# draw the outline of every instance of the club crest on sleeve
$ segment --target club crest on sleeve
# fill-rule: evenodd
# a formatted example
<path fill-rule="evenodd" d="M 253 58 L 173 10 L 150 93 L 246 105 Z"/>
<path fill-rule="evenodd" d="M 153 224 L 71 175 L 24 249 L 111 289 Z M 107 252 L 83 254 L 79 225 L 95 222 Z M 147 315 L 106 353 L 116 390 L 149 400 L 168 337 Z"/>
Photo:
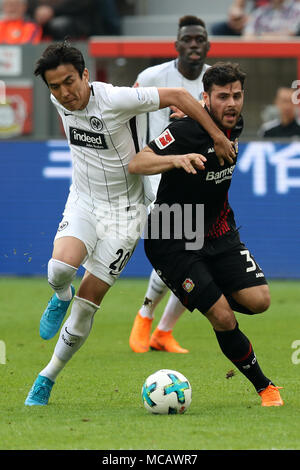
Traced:
<path fill-rule="evenodd" d="M 185 280 L 182 285 L 183 289 L 188 292 L 188 293 L 192 291 L 195 285 L 193 281 L 189 278 L 185 279 Z"/>
<path fill-rule="evenodd" d="M 236 154 L 238 154 L 238 139 L 236 138 L 234 142 L 234 146 Z"/>
<path fill-rule="evenodd" d="M 171 133 L 169 129 L 166 129 L 160 136 L 155 139 L 155 142 L 159 149 L 163 149 L 170 145 L 171 143 L 175 141 L 175 139 Z"/>

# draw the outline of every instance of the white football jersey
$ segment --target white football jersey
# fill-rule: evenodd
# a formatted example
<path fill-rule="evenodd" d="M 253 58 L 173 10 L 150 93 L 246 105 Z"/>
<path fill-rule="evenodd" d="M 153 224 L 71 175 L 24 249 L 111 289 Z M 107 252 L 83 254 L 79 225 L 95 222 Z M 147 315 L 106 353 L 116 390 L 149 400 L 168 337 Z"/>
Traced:
<path fill-rule="evenodd" d="M 134 87 L 146 87 L 150 86 L 161 87 L 184 87 L 195 99 L 200 100 L 201 99 L 203 90 L 203 75 L 210 65 L 204 64 L 202 71 L 198 78 L 194 80 L 190 80 L 186 78 L 177 70 L 177 59 L 156 66 L 150 67 L 146 69 L 138 75 Z M 159 136 L 159 134 L 170 124 L 170 114 L 172 113 L 169 108 L 164 108 L 149 114 L 149 119 L 148 142 Z M 147 139 L 146 135 L 144 138 Z"/>
<path fill-rule="evenodd" d="M 135 125 L 135 116 L 141 113 L 156 111 L 159 107 L 159 95 L 156 87 L 143 88 L 119 87 L 100 82 L 92 82 L 89 102 L 84 110 L 70 111 L 65 108 L 51 94 L 51 99 L 57 109 L 62 120 L 66 136 L 71 150 L 73 169 L 69 200 L 94 213 L 101 213 L 101 208 L 112 210 L 121 209 L 144 203 L 144 188 L 143 179 L 138 175 L 128 174 L 128 163 L 139 149 L 140 138 Z"/>
<path fill-rule="evenodd" d="M 202 71 L 198 78 L 194 80 L 190 80 L 184 77 L 178 70 L 176 59 L 146 69 L 139 74 L 133 87 L 146 87 L 150 86 L 161 87 L 181 87 L 186 89 L 195 99 L 199 100 L 202 98 L 203 86 L 203 75 L 210 66 L 204 63 Z M 147 115 L 142 115 L 138 116 L 137 121 L 142 138 L 142 143 L 143 147 L 149 142 L 160 135 L 170 122 L 170 117 L 171 111 L 169 107 L 160 109 Z M 160 180 L 161 174 L 150 176 L 153 192 L 156 194 Z"/>

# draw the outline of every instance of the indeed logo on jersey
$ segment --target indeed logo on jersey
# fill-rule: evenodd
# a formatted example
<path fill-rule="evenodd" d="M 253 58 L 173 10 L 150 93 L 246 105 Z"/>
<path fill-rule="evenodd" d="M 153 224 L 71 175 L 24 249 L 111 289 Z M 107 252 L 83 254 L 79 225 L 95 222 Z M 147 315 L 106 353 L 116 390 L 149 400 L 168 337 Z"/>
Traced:
<path fill-rule="evenodd" d="M 175 139 L 171 133 L 169 129 L 166 129 L 160 136 L 155 139 L 155 142 L 159 149 L 163 149 L 170 145 L 171 143 L 175 141 Z"/>
<path fill-rule="evenodd" d="M 233 165 L 223 170 L 217 172 L 211 171 L 208 172 L 206 176 L 206 181 L 213 181 L 217 184 L 218 184 L 224 181 L 232 178 L 232 176 L 234 169 L 236 165 Z"/>
<path fill-rule="evenodd" d="M 104 134 L 95 133 L 72 127 L 70 127 L 70 141 L 73 145 L 86 147 L 98 149 L 107 149 L 108 147 L 105 138 Z"/>

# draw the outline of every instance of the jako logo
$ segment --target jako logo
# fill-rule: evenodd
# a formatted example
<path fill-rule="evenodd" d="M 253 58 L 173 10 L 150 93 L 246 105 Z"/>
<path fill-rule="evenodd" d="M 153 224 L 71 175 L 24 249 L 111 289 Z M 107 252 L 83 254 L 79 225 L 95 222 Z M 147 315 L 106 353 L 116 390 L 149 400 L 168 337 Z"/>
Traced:
<path fill-rule="evenodd" d="M 62 231 L 63 230 L 69 225 L 68 221 L 63 221 L 65 222 L 60 223 L 58 229 L 58 231 Z"/>

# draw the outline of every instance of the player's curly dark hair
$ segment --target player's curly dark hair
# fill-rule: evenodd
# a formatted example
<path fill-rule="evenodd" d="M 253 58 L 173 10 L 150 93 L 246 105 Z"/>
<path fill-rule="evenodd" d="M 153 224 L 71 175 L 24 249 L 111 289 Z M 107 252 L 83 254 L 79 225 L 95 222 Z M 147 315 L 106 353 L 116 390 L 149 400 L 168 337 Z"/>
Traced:
<path fill-rule="evenodd" d="M 204 21 L 202 19 L 195 16 L 189 15 L 185 15 L 179 19 L 178 25 L 178 29 L 180 29 L 185 26 L 197 25 L 201 26 L 206 29 L 206 25 Z"/>
<path fill-rule="evenodd" d="M 236 81 L 240 81 L 243 89 L 244 87 L 244 82 L 246 78 L 246 73 L 240 69 L 240 65 L 236 63 L 224 62 L 218 62 L 213 65 L 207 69 L 203 77 L 203 86 L 205 92 L 210 93 L 213 85 L 223 86 Z"/>
<path fill-rule="evenodd" d="M 38 61 L 37 61 L 34 73 L 37 77 L 39 74 L 48 86 L 45 76 L 45 71 L 57 68 L 60 64 L 72 64 L 77 71 L 81 78 L 85 67 L 85 63 L 84 58 L 80 50 L 70 44 L 67 39 L 62 42 L 52 44 L 47 47 Z"/>

